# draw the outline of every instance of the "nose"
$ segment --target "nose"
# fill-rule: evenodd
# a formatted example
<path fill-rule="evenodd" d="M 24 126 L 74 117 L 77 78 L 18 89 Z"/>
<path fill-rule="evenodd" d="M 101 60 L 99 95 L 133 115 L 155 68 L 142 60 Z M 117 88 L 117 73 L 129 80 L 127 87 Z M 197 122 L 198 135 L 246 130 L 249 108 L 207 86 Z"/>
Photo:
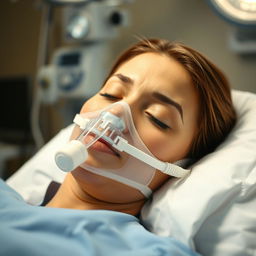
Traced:
<path fill-rule="evenodd" d="M 123 106 L 120 104 L 114 104 L 113 107 L 108 111 L 111 113 L 116 116 L 120 118 L 122 118 L 124 111 Z"/>
<path fill-rule="evenodd" d="M 141 113 L 142 113 L 144 109 L 147 104 L 147 99 L 138 94 L 139 95 L 131 95 L 124 100 L 127 105 L 129 106 L 129 110 L 134 127 L 137 128 L 137 124 L 141 121 Z"/>
<path fill-rule="evenodd" d="M 115 115 L 109 111 L 108 112 L 104 112 L 104 114 L 102 116 L 102 123 L 100 124 L 100 128 L 104 129 L 108 128 L 107 129 L 111 128 L 111 130 L 116 129 L 120 131 L 122 131 L 124 130 L 126 126 L 124 120 L 120 117 L 116 115 Z"/>
<path fill-rule="evenodd" d="M 113 104 L 111 108 L 108 111 L 108 112 L 113 115 L 109 115 L 112 116 L 112 122 L 111 120 L 112 125 L 124 134 L 125 132 L 126 134 L 128 130 L 127 127 L 127 118 L 125 118 L 125 114 L 124 103 L 119 102 L 114 104 Z"/>
<path fill-rule="evenodd" d="M 134 121 L 133 120 L 133 115 L 131 107 L 129 103 L 125 100 L 124 102 L 124 100 L 113 104 L 113 106 L 107 111 L 109 112 L 120 119 L 121 119 L 123 124 L 124 124 L 124 128 L 121 130 L 123 134 L 125 134 L 129 133 L 129 127 L 133 125 Z"/>

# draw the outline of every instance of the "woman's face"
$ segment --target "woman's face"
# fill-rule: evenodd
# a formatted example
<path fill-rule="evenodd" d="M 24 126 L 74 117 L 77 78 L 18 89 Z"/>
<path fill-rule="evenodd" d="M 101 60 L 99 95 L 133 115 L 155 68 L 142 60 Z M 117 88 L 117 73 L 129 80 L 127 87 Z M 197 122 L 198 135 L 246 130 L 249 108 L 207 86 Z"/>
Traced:
<path fill-rule="evenodd" d="M 85 102 L 80 113 L 84 113 L 103 109 L 109 105 L 122 100 L 129 104 L 136 129 L 144 143 L 153 154 L 159 159 L 163 161 L 172 162 L 185 158 L 190 149 L 191 144 L 197 131 L 198 109 L 198 96 L 189 75 L 182 65 L 175 60 L 165 55 L 154 53 L 145 53 L 137 56 L 122 64 L 116 71 L 107 81 L 100 92 Z M 109 200 L 115 202 L 126 202 L 133 200 L 141 199 L 142 195 L 134 189 L 109 179 L 85 171 L 79 167 L 71 173 L 79 183 L 88 192 L 95 197 L 104 201 Z M 90 149 L 88 161 L 99 167 L 110 168 L 120 168 L 127 159 L 127 154 L 121 153 L 119 157 L 104 145 L 99 142 L 94 144 Z M 149 186 L 154 190 L 162 184 L 167 179 L 167 175 L 162 174 L 159 170 Z M 75 130 L 72 137 L 76 137 Z"/>

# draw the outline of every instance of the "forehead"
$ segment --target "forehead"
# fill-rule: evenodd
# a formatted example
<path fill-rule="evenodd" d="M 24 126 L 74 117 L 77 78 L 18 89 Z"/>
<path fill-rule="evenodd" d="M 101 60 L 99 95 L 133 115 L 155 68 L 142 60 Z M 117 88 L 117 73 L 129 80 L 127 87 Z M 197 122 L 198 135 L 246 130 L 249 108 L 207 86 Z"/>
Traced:
<path fill-rule="evenodd" d="M 193 84 L 190 76 L 187 70 L 178 61 L 171 57 L 165 54 L 153 53 L 144 53 L 134 57 L 123 63 L 119 66 L 115 72 L 115 74 L 120 73 L 130 78 L 138 85 L 143 85 L 148 89 L 157 90 L 161 90 L 167 93 L 171 93 L 173 97 L 180 95 L 184 96 L 191 93 L 191 91 L 195 91 L 195 88 Z"/>
<path fill-rule="evenodd" d="M 158 92 L 170 98 L 182 106 L 184 113 L 184 118 L 190 121 L 195 121 L 198 114 L 198 110 L 199 100 L 198 93 L 187 70 L 175 59 L 165 54 L 153 53 L 144 53 L 139 55 L 138 55 L 120 65 L 114 74 L 121 74 L 130 78 L 133 82 L 133 90 L 137 95 L 141 93 L 142 98 L 144 93 Z"/>

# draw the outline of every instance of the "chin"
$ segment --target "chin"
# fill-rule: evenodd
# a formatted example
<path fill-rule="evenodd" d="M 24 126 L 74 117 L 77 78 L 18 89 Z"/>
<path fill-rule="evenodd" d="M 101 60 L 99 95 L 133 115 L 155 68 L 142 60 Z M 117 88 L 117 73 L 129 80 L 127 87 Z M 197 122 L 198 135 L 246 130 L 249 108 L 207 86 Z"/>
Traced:
<path fill-rule="evenodd" d="M 143 195 L 137 190 L 131 187 L 111 179 L 95 174 L 80 167 L 77 167 L 74 171 L 70 172 L 82 190 L 94 198 L 98 200 L 111 203 L 129 203 L 145 199 L 144 195 Z"/>

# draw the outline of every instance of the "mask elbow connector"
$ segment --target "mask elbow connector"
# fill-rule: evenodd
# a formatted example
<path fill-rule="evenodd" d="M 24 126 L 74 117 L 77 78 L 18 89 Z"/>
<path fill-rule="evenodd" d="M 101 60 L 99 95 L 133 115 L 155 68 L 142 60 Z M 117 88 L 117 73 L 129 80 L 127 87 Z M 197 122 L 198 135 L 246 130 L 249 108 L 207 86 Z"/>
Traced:
<path fill-rule="evenodd" d="M 82 142 L 78 140 L 72 140 L 68 143 L 60 150 L 55 154 L 55 161 L 57 165 L 62 171 L 69 172 L 73 170 L 78 166 L 79 166 L 84 162 L 85 162 L 88 156 L 88 152 L 86 148 Z"/>
<path fill-rule="evenodd" d="M 88 157 L 88 153 L 87 149 L 106 134 L 110 131 L 110 134 L 113 134 L 113 127 L 118 126 L 119 129 L 125 127 L 121 119 L 107 112 L 102 112 L 102 113 L 99 119 L 94 120 L 91 127 L 87 130 L 86 127 L 90 121 L 89 119 L 83 119 L 78 114 L 75 118 L 75 122 L 79 123 L 79 126 L 82 131 L 78 138 L 76 140 L 72 140 L 65 145 L 62 149 L 55 154 L 55 161 L 58 167 L 63 171 L 68 172 L 73 170 L 82 164 L 86 161 Z M 85 144 L 84 139 L 90 132 L 93 132 L 95 136 L 91 141 Z M 112 125 L 115 124 L 115 126 Z"/>

